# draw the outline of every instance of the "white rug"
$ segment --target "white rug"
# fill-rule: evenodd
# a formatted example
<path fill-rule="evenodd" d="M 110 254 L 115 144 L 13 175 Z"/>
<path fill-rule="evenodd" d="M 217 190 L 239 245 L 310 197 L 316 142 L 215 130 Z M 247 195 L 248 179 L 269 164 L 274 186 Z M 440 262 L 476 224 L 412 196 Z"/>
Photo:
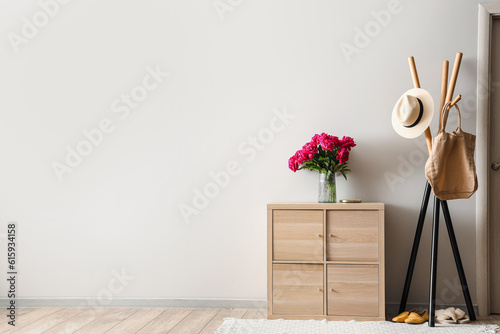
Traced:
<path fill-rule="evenodd" d="M 373 334 L 417 334 L 426 333 L 453 334 L 500 333 L 500 327 L 496 325 L 480 325 L 466 324 L 452 325 L 436 324 L 436 327 L 430 328 L 427 323 L 419 325 L 413 325 L 383 321 L 357 322 L 359 321 L 344 321 L 292 320 L 240 319 L 227 318 L 215 333 L 220 334 L 316 334 L 362 334 L 366 333 Z"/>

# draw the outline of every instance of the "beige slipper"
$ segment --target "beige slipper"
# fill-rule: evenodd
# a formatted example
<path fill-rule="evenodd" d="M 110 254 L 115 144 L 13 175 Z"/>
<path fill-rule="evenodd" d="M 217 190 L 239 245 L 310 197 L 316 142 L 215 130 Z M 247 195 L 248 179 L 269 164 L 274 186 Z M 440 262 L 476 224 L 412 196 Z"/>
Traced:
<path fill-rule="evenodd" d="M 455 317 L 455 314 L 448 309 L 441 309 L 435 311 L 435 315 L 437 322 L 447 324 L 452 324 L 456 323 L 454 319 L 453 321 L 453 317 Z"/>
<path fill-rule="evenodd" d="M 466 314 L 462 319 L 458 320 L 458 323 L 461 324 L 469 323 L 470 321 L 470 319 Z"/>
<path fill-rule="evenodd" d="M 466 324 L 470 322 L 470 319 L 468 315 L 465 315 L 465 311 L 462 310 L 458 308 L 455 309 L 455 314 L 457 318 L 457 322 L 460 324 Z"/>
<path fill-rule="evenodd" d="M 450 312 L 451 316 L 451 317 L 456 324 L 458 322 L 458 318 L 456 312 L 455 314 L 456 310 L 454 307 L 450 307 L 446 309 Z"/>
<path fill-rule="evenodd" d="M 466 315 L 464 311 L 459 308 L 458 308 L 454 310 L 457 317 L 458 323 L 461 324 L 469 323 L 470 321 L 470 320 L 469 316 Z"/>
<path fill-rule="evenodd" d="M 459 308 L 456 308 L 455 310 L 455 314 L 457 318 L 457 320 L 459 320 L 463 318 L 464 318 L 465 314 L 465 312 Z"/>
<path fill-rule="evenodd" d="M 436 310 L 435 313 L 436 321 L 440 323 L 449 324 L 463 324 L 468 323 L 470 322 L 470 318 L 466 315 L 464 311 L 459 308 L 456 308 L 450 307 L 446 309 Z"/>

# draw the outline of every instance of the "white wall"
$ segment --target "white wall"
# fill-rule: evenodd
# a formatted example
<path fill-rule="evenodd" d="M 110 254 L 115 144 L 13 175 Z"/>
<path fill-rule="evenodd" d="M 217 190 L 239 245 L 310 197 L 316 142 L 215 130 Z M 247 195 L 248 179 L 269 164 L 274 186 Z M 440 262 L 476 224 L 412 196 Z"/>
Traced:
<path fill-rule="evenodd" d="M 340 43 L 354 44 L 355 28 L 363 28 L 374 19 L 371 12 L 389 8 L 390 1 L 220 0 L 233 6 L 220 17 L 211 0 L 186 1 L 74 0 L 62 6 L 40 31 L 13 48 L 8 33 L 22 34 L 23 19 L 41 11 L 36 1 L 1 1 L 0 116 L 0 193 L 2 234 L 8 221 L 18 222 L 20 296 L 29 298 L 94 297 L 108 285 L 116 270 L 136 277 L 114 293 L 115 298 L 215 298 L 264 299 L 266 295 L 266 202 L 317 201 L 317 174 L 308 171 L 292 172 L 287 168 L 287 159 L 317 132 L 354 136 L 357 144 L 349 164 L 353 171 L 347 182 L 338 177 L 338 197 L 386 202 L 387 301 L 398 303 L 424 188 L 424 137 L 409 141 L 398 136 L 391 127 L 390 116 L 394 103 L 404 91 L 412 87 L 406 57 L 415 55 L 421 83 L 438 102 L 442 60 L 453 62 L 456 51 L 465 53 L 455 94 L 462 93 L 463 130 L 475 133 L 477 1 L 401 1 L 386 25 L 348 62 L 341 50 Z M 475 300 L 475 197 L 449 203 L 472 295 Z M 82 131 L 97 128 L 103 119 L 110 119 L 113 129 L 60 183 L 53 169 L 53 162 L 65 163 L 67 145 L 74 149 L 84 137 Z M 233 160 L 239 164 L 238 174 L 231 177 L 229 185 L 186 223 L 180 212 L 180 205 L 192 205 L 194 189 L 201 189 L 211 181 L 210 173 L 222 170 Z M 111 109 L 112 103 L 141 83 L 149 71 L 158 67 L 169 74 L 124 120 Z M 464 302 L 453 281 L 458 278 L 443 225 L 439 252 L 438 297 L 446 303 Z M 431 203 L 409 301 L 426 303 L 428 296 Z M 268 127 L 277 109 L 294 115 L 254 157 L 248 150 L 248 139 Z M 392 189 L 386 179 L 387 173 L 397 174 L 402 160 L 420 158 Z M 431 128 L 436 132 L 437 118 Z"/>

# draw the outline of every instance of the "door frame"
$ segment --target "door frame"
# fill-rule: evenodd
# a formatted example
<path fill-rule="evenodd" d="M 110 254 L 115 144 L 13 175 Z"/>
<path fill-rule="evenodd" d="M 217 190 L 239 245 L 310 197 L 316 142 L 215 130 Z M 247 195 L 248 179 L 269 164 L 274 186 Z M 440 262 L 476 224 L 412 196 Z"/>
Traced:
<path fill-rule="evenodd" d="M 490 129 L 489 125 L 490 113 L 490 77 L 491 61 L 490 57 L 491 37 L 491 28 L 494 17 L 500 17 L 500 3 L 489 3 L 485 4 L 479 4 L 478 23 L 478 44 L 477 67 L 477 163 L 477 174 L 479 186 L 476 197 L 476 274 L 477 300 L 479 315 L 490 315 L 490 282 L 489 267 L 490 263 L 489 244 L 490 237 L 489 234 L 489 185 L 490 163 L 489 147 Z"/>

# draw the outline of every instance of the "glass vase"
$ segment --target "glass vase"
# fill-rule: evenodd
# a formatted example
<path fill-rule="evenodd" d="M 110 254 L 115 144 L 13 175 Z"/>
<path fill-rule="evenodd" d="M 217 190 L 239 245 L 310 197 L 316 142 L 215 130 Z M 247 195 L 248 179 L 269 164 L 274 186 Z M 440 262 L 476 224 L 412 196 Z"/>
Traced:
<path fill-rule="evenodd" d="M 318 203 L 336 203 L 336 190 L 335 173 L 329 172 L 324 173 L 319 173 L 319 184 Z"/>

